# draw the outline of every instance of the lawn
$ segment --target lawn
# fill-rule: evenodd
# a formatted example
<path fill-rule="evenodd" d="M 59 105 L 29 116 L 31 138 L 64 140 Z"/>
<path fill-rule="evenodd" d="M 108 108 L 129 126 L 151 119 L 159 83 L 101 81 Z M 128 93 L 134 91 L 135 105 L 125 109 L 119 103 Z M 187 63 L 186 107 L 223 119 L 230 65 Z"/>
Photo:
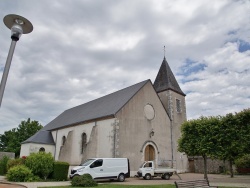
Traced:
<path fill-rule="evenodd" d="M 124 185 L 116 184 L 118 185 L 112 184 L 97 184 L 99 185 L 95 188 L 131 188 L 129 187 L 134 188 L 145 188 L 143 187 L 148 188 L 175 188 L 175 186 L 173 185 Z M 55 187 L 45 187 L 48 188 L 72 188 L 72 186 L 57 186 Z M 44 187 L 39 187 L 42 188 L 46 188 Z M 80 187 L 75 187 L 78 188 L 82 188 Z M 87 188 L 86 186 L 85 188 Z"/>
<path fill-rule="evenodd" d="M 116 184 L 118 185 L 112 184 L 98 184 L 98 186 L 96 188 L 100 187 L 98 188 L 131 188 L 129 187 L 134 188 L 175 188 L 175 185 L 169 185 L 171 184 L 167 185 L 166 184 L 164 185 L 124 185 Z M 52 187 L 38 187 L 41 188 L 72 188 L 72 186 L 54 186 Z M 234 187 L 223 187 L 219 186 L 219 188 L 236 188 Z M 74 187 L 77 188 L 82 188 L 80 187 Z M 84 187 L 87 188 L 89 187 Z"/>

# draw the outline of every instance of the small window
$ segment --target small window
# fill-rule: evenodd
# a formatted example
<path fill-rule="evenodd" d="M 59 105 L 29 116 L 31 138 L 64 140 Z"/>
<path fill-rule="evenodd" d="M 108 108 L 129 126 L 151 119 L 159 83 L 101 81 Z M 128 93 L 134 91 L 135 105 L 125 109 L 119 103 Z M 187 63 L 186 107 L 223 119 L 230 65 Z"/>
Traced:
<path fill-rule="evenodd" d="M 64 145 L 66 141 L 66 137 L 64 135 L 62 138 L 62 147 Z"/>
<path fill-rule="evenodd" d="M 176 111 L 179 113 L 181 113 L 181 101 L 178 99 L 176 99 Z"/>
<path fill-rule="evenodd" d="M 45 152 L 45 148 L 43 147 L 42 146 L 39 150 L 39 152 Z"/>
<path fill-rule="evenodd" d="M 81 141 L 82 139 L 81 146 L 81 153 L 83 153 L 86 147 L 87 141 L 87 137 L 86 133 L 82 133 L 82 134 L 81 138 L 82 136 Z"/>

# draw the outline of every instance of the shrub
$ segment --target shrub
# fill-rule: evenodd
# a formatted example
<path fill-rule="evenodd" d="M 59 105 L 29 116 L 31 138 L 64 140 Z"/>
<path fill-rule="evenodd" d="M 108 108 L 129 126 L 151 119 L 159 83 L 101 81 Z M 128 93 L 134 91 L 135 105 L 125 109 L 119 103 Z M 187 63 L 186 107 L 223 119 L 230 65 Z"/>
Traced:
<path fill-rule="evenodd" d="M 18 159 L 10 159 L 7 164 L 7 170 L 8 170 L 13 167 L 19 165 L 24 165 L 25 160 L 21 158 L 16 158 Z"/>
<path fill-rule="evenodd" d="M 247 154 L 239 158 L 235 161 L 236 166 L 239 168 L 250 168 L 250 154 Z"/>
<path fill-rule="evenodd" d="M 55 161 L 54 164 L 53 169 L 53 173 L 52 178 L 59 181 L 67 180 L 68 176 L 67 178 L 68 175 L 69 163 L 65 162 Z"/>
<path fill-rule="evenodd" d="M 18 165 L 16 166 L 15 166 L 9 169 L 6 176 L 8 180 L 8 181 L 21 182 L 32 181 L 36 181 L 40 180 L 40 178 L 33 175 L 31 170 L 27 167 L 23 165 Z"/>
<path fill-rule="evenodd" d="M 72 180 L 71 182 L 72 186 L 90 187 L 94 187 L 98 185 L 92 178 L 90 174 L 85 174 L 81 176 L 75 176 Z"/>
<path fill-rule="evenodd" d="M 53 171 L 53 164 L 54 160 L 51 154 L 52 153 L 39 152 L 37 153 L 33 153 L 29 156 L 26 158 L 25 165 L 29 168 L 31 169 L 33 174 L 38 176 L 43 179 L 47 179 L 48 175 Z"/>
<path fill-rule="evenodd" d="M 5 175 L 7 172 L 7 164 L 10 158 L 7 156 L 3 156 L 3 157 L 0 161 L 0 175 Z"/>

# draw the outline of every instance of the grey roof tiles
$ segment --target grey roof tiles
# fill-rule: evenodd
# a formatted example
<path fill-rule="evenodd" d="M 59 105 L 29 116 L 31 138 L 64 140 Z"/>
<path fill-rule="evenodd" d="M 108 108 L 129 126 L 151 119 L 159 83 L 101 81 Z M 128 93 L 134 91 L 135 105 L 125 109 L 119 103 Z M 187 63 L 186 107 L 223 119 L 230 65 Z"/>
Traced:
<path fill-rule="evenodd" d="M 23 142 L 22 143 L 22 144 L 27 143 L 35 143 L 44 144 L 53 145 L 55 144 L 51 133 L 50 131 L 41 130 L 39 131 L 35 134 Z"/>
<path fill-rule="evenodd" d="M 67 126 L 74 125 L 88 121 L 113 116 L 137 93 L 147 82 L 150 82 L 150 80 L 146 80 L 146 81 L 141 82 L 113 93 L 97 99 L 78 106 L 72 108 L 65 111 L 49 123 L 42 129 L 44 130 L 53 130 L 62 128 Z"/>
<path fill-rule="evenodd" d="M 167 63 L 165 56 L 164 58 L 159 71 L 156 78 L 154 83 L 154 87 L 157 93 L 158 92 L 159 92 L 167 90 L 172 90 L 184 96 L 185 96 L 184 92 L 181 89 L 174 75 L 169 66 L 168 61 Z"/>

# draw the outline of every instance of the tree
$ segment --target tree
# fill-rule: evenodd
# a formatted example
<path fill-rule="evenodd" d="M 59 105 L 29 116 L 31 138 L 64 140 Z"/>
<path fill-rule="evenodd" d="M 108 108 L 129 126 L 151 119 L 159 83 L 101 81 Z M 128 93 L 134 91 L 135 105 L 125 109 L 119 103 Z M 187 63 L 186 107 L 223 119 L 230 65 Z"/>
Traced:
<path fill-rule="evenodd" d="M 221 122 L 220 129 L 218 129 L 216 134 L 217 136 L 217 141 L 215 146 L 216 150 L 216 155 L 214 155 L 215 158 L 223 160 L 227 160 L 229 161 L 230 169 L 230 174 L 232 178 L 234 176 L 232 167 L 236 159 L 244 155 L 245 154 L 250 153 L 250 109 L 247 109 L 235 114 L 230 113 L 225 116 L 221 118 Z"/>
<path fill-rule="evenodd" d="M 230 165 L 230 173 L 233 178 L 233 171 L 232 166 L 235 160 L 245 154 L 250 154 L 250 109 L 246 109 L 242 111 L 234 114 L 230 113 L 225 116 L 211 117 L 200 117 L 199 119 L 193 120 L 188 121 L 182 124 L 181 130 L 182 134 L 181 138 L 178 140 L 179 146 L 178 150 L 185 153 L 190 156 L 198 155 L 203 157 L 204 161 L 204 178 L 207 178 L 207 168 L 206 159 L 208 156 L 215 159 L 228 160 Z"/>
<path fill-rule="evenodd" d="M 214 148 L 214 145 L 216 141 L 216 135 L 213 129 L 213 126 L 219 124 L 219 119 L 216 117 L 200 117 L 199 119 L 187 121 L 182 124 L 181 129 L 182 136 L 181 137 L 178 141 L 178 149 L 180 152 L 184 152 L 189 156 L 202 156 L 204 161 L 204 178 L 207 179 L 207 157 L 212 155 L 216 152 Z"/>
<path fill-rule="evenodd" d="M 240 112 L 235 114 L 237 121 L 238 126 L 239 124 L 240 134 L 240 142 L 243 142 L 242 147 L 243 147 L 242 150 L 244 151 L 243 154 L 250 154 L 250 108 L 246 109 L 244 109 L 244 110 Z"/>
<path fill-rule="evenodd" d="M 33 174 L 38 176 L 46 180 L 49 175 L 53 170 L 54 159 L 51 153 L 39 152 L 37 153 L 32 153 L 26 158 L 25 165 L 30 169 L 31 169 Z"/>
<path fill-rule="evenodd" d="M 39 122 L 34 120 L 32 122 L 29 117 L 27 120 L 28 121 L 21 121 L 21 122 L 17 128 L 14 128 L 8 131 L 5 131 L 3 135 L 2 133 L 0 136 L 0 151 L 10 152 L 14 152 L 16 156 L 19 156 L 20 155 L 21 143 L 33 135 L 43 127 Z"/>

